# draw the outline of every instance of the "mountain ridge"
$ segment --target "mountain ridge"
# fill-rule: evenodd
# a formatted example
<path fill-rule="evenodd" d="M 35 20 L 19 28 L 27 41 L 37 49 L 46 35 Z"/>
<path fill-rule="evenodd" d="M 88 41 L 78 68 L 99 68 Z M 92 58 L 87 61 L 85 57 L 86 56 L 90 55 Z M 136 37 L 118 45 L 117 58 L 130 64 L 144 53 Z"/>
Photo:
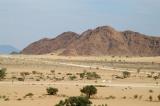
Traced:
<path fill-rule="evenodd" d="M 81 34 L 79 34 L 72 32 L 65 32 L 52 39 L 42 39 L 29 45 L 20 52 L 23 54 L 38 54 L 57 53 L 55 52 L 60 51 L 62 52 L 57 55 L 75 55 L 73 56 L 82 55 L 93 55 L 97 56 L 102 55 L 121 55 L 142 56 L 159 56 L 160 54 L 160 37 L 155 37 L 142 34 L 141 33 L 128 30 L 124 31 L 118 31 L 115 29 L 109 26 L 102 26 L 94 29 L 90 29 L 85 31 Z"/>
<path fill-rule="evenodd" d="M 0 45 L 0 54 L 9 54 L 13 52 L 18 52 L 20 51 L 16 48 L 10 45 Z"/>

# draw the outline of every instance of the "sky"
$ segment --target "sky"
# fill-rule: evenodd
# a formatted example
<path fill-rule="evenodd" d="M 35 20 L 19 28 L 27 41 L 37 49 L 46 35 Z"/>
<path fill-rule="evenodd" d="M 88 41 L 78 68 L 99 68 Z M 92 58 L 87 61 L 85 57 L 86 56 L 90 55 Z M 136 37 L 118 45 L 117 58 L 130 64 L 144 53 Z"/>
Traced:
<path fill-rule="evenodd" d="M 36 41 L 42 38 L 53 38 L 58 35 L 62 33 L 62 32 L 71 31 L 79 33 L 79 34 L 88 29 L 92 29 L 101 26 L 109 25 L 120 31 L 127 30 L 131 30 L 143 33 L 144 34 L 156 36 L 160 36 L 160 0 L 0 0 L 0 45 L 5 44 L 11 45 L 16 47 L 22 49 L 32 42 Z"/>

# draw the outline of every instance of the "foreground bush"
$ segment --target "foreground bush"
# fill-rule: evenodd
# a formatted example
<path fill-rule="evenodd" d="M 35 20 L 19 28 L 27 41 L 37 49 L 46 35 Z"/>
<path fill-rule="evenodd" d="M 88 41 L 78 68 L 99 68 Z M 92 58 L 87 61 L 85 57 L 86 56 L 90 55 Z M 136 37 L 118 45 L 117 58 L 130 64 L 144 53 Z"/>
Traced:
<path fill-rule="evenodd" d="M 6 75 L 6 68 L 2 68 L 1 70 L 0 68 L 0 80 L 4 79 L 4 78 Z"/>
<path fill-rule="evenodd" d="M 160 102 L 160 95 L 157 96 L 157 97 Z"/>
<path fill-rule="evenodd" d="M 91 85 L 83 87 L 83 89 L 81 89 L 81 93 L 87 94 L 86 95 L 89 99 L 91 95 L 95 95 L 97 92 L 97 90 L 95 86 Z"/>
<path fill-rule="evenodd" d="M 70 97 L 66 99 L 63 101 L 62 100 L 57 104 L 54 106 L 91 106 L 92 102 L 86 97 L 79 96 L 77 97 Z"/>
<path fill-rule="evenodd" d="M 50 95 L 56 95 L 58 91 L 58 90 L 59 89 L 50 87 L 46 89 L 46 90 L 49 96 Z"/>
<path fill-rule="evenodd" d="M 123 78 L 127 78 L 130 77 L 131 73 L 127 71 L 125 71 L 121 74 L 123 74 Z"/>

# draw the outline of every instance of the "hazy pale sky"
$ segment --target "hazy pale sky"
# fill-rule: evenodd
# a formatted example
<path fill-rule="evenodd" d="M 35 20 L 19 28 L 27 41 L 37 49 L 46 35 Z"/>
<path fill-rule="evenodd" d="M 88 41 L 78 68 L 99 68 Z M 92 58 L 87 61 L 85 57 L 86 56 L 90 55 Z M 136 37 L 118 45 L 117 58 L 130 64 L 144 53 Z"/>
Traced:
<path fill-rule="evenodd" d="M 129 29 L 150 35 L 155 35 L 160 36 L 160 0 L 0 0 L 0 44 L 9 44 L 21 49 L 28 45 L 28 44 L 32 42 L 40 39 L 46 37 L 52 38 L 61 33 L 67 31 L 73 31 L 79 33 L 86 30 L 90 28 L 94 28 L 98 26 L 108 25 L 113 27 L 119 30 L 125 30 Z"/>

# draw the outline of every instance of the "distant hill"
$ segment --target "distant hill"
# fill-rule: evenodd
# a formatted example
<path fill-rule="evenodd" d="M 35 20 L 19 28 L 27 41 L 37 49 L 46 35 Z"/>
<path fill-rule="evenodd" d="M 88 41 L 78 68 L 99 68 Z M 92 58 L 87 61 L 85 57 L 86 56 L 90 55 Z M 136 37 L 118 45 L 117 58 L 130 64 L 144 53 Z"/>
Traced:
<path fill-rule="evenodd" d="M 8 45 L 0 45 L 0 54 L 9 54 L 13 52 L 18 52 L 20 51 L 16 48 L 12 46 Z"/>
<path fill-rule="evenodd" d="M 82 55 L 89 55 L 93 56 L 93 55 L 97 56 L 106 55 L 118 55 L 123 56 L 121 55 L 128 56 L 160 56 L 160 37 L 153 37 L 142 34 L 137 32 L 131 31 L 123 31 L 123 32 L 115 30 L 114 28 L 107 26 L 101 26 L 103 27 L 98 27 L 95 29 L 91 29 L 86 31 L 81 34 L 80 35 L 73 32 L 66 32 L 59 35 L 55 38 L 51 39 L 46 38 L 35 42 L 31 44 L 25 48 L 20 52 L 23 54 L 42 54 L 53 53 L 57 53 L 60 55 L 75 55 L 73 56 Z"/>

